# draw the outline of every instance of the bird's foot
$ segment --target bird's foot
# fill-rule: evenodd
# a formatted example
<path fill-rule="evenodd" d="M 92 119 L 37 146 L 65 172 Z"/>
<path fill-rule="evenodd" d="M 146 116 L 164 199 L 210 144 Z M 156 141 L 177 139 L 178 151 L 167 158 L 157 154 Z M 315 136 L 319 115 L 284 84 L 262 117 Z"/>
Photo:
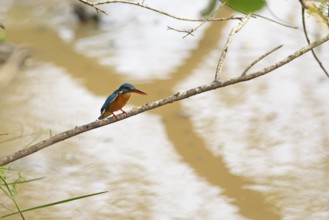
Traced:
<path fill-rule="evenodd" d="M 128 113 L 122 109 L 119 109 L 126 115 L 128 115 Z"/>
<path fill-rule="evenodd" d="M 112 112 L 112 115 L 116 118 L 114 119 L 119 120 L 116 115 Z"/>

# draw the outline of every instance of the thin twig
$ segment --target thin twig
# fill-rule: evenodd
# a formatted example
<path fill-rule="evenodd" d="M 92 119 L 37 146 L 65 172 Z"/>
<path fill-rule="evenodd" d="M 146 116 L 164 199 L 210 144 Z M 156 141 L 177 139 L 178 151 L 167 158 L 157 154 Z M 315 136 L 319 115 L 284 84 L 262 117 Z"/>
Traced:
<path fill-rule="evenodd" d="M 248 66 L 247 67 L 244 71 L 241 76 L 247 75 L 245 74 L 256 64 L 261 60 L 265 58 L 265 57 L 269 55 L 275 51 L 281 48 L 284 45 L 280 45 L 276 47 L 267 52 L 261 56 L 259 57 L 255 60 Z"/>
<path fill-rule="evenodd" d="M 168 30 L 172 30 L 177 32 L 186 33 L 183 37 L 184 38 L 189 35 L 195 36 L 193 35 L 194 29 L 190 29 L 182 30 L 178 29 L 168 26 L 167 27 Z"/>
<path fill-rule="evenodd" d="M 113 4 L 117 3 L 126 4 L 132 5 L 144 8 L 158 13 L 172 18 L 177 20 L 193 22 L 203 22 L 207 21 L 212 22 L 216 22 L 232 20 L 241 20 L 242 18 L 243 17 L 238 17 L 232 16 L 225 18 L 217 18 L 199 19 L 195 19 L 179 17 L 171 14 L 152 7 L 150 7 L 142 3 L 137 2 L 133 2 L 124 0 L 105 0 L 96 2 L 92 2 L 92 3 L 86 0 L 78 0 L 93 7 L 97 5 L 108 4 Z"/>
<path fill-rule="evenodd" d="M 96 11 L 98 14 L 100 12 L 106 15 L 108 14 L 103 10 L 97 7 L 96 4 L 93 3 L 85 0 L 79 0 L 80 2 L 89 6 L 93 7 Z"/>
<path fill-rule="evenodd" d="M 292 61 L 314 48 L 320 45 L 329 40 L 329 34 L 319 40 L 312 43 L 302 48 L 278 62 L 259 71 L 243 76 L 241 76 L 222 82 L 215 80 L 211 83 L 188 90 L 183 92 L 179 92 L 173 95 L 163 99 L 149 103 L 141 107 L 135 108 L 128 112 L 128 115 L 123 114 L 117 115 L 119 121 L 127 118 L 148 111 L 180 100 L 185 99 L 198 94 L 239 83 L 257 78 L 271 72 L 276 69 Z M 16 152 L 10 155 L 0 158 L 0 166 L 2 166 L 32 154 L 42 149 L 54 144 L 88 131 L 114 123 L 119 122 L 115 118 L 111 117 L 106 119 L 92 122 L 55 135 L 49 138 L 39 142 L 29 147 Z"/>
<path fill-rule="evenodd" d="M 168 26 L 167 25 L 168 30 L 173 30 L 177 32 L 185 33 L 185 36 L 184 34 L 183 39 L 186 38 L 186 37 L 192 35 L 190 36 L 194 36 L 194 34 L 192 34 L 207 22 L 208 21 L 204 21 L 202 22 L 196 27 L 192 29 L 188 29 L 182 30 L 178 29 Z"/>
<path fill-rule="evenodd" d="M 185 38 L 190 35 L 194 36 L 193 35 L 193 33 L 196 31 L 206 23 L 206 21 L 202 22 L 198 25 L 196 25 L 198 26 L 192 29 L 191 28 L 191 32 L 186 34 L 186 35 L 183 36 L 183 38 Z"/>
<path fill-rule="evenodd" d="M 215 80 L 219 81 L 219 74 L 221 73 L 224 63 L 228 49 L 231 44 L 233 38 L 235 34 L 239 32 L 250 18 L 251 15 L 250 14 L 243 18 L 236 27 L 232 28 L 232 29 L 229 35 L 225 45 L 218 62 L 215 74 Z"/>
<path fill-rule="evenodd" d="M 193 33 L 203 26 L 203 25 L 208 22 L 206 20 L 202 22 L 194 28 L 189 30 L 189 32 L 185 33 L 187 34 L 183 36 L 183 39 L 190 35 L 194 36 Z M 220 5 L 217 10 L 212 13 L 211 15 L 207 17 L 207 19 L 211 19 L 215 17 L 215 16 L 225 4 L 220 4 Z"/>
<path fill-rule="evenodd" d="M 252 15 L 260 18 L 261 18 L 265 20 L 267 20 L 280 25 L 286 27 L 294 29 L 298 29 L 298 27 L 282 23 L 272 19 L 266 17 L 258 14 L 254 14 Z"/>
<path fill-rule="evenodd" d="M 109 4 L 119 3 L 132 5 L 144 8 L 161 14 L 178 20 L 194 22 L 218 21 L 236 20 L 235 19 L 241 20 L 243 18 L 233 16 L 226 18 L 221 18 L 201 19 L 195 19 L 179 17 L 160 10 L 148 6 L 144 4 L 144 1 L 140 2 L 133 2 L 125 0 L 106 0 L 94 2 L 92 2 L 85 0 L 78 0 L 81 2 L 95 8 L 98 12 L 98 10 L 104 13 L 106 13 L 104 11 L 96 7 L 96 5 Z M 269 18 L 260 15 L 254 14 L 251 16 L 255 17 L 259 17 L 266 20 L 276 23 L 283 26 L 296 29 L 298 27 L 295 27 L 285 24 L 279 22 Z M 246 13 L 239 11 L 242 13 L 246 14 Z"/>
<path fill-rule="evenodd" d="M 305 17 L 305 10 L 303 2 L 300 0 L 302 8 L 302 19 L 303 29 L 306 40 L 309 45 L 310 43 L 310 39 L 308 35 L 306 24 Z M 314 58 L 319 65 L 320 67 L 328 78 L 329 78 L 329 74 L 328 72 L 316 54 L 314 49 L 311 50 L 311 51 Z"/>

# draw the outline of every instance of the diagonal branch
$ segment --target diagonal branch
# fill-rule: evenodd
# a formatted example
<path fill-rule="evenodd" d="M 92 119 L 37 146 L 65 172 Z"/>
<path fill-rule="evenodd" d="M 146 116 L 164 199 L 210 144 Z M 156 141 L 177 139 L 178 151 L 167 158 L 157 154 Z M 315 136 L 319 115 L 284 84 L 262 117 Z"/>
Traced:
<path fill-rule="evenodd" d="M 242 76 L 246 75 L 247 72 L 256 64 L 261 60 L 265 58 L 267 56 L 279 49 L 284 45 L 280 45 L 276 47 L 267 52 L 261 56 L 259 57 L 255 60 L 248 66 L 247 67 L 242 74 Z"/>
<path fill-rule="evenodd" d="M 276 69 L 294 60 L 307 52 L 329 40 L 329 34 L 319 40 L 312 43 L 302 48 L 278 62 L 261 70 L 247 75 L 241 76 L 222 82 L 215 80 L 211 83 L 188 90 L 183 92 L 179 92 L 173 95 L 163 99 L 149 103 L 141 107 L 135 108 L 128 112 L 128 115 L 122 114 L 118 115 L 118 119 L 121 120 L 165 105 L 199 94 L 212 90 L 246 81 L 251 80 L 264 75 L 271 72 Z M 0 158 L 0 166 L 2 166 L 32 154 L 42 149 L 54 144 L 88 131 L 110 124 L 117 122 L 113 117 L 102 120 L 92 122 L 55 135 L 49 138 L 39 142 L 27 148 L 25 148 L 10 155 Z"/>
<path fill-rule="evenodd" d="M 219 81 L 219 74 L 221 73 L 224 63 L 226 56 L 227 53 L 232 41 L 235 34 L 239 32 L 250 18 L 251 17 L 251 13 L 241 20 L 241 21 L 237 26 L 232 29 L 227 40 L 225 45 L 218 62 L 215 74 L 215 80 L 218 81 Z"/>

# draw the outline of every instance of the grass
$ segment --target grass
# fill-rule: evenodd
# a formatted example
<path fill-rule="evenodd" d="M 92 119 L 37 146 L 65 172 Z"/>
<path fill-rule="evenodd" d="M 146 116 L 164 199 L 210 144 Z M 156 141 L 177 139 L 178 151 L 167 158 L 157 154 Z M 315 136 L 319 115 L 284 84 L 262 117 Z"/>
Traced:
<path fill-rule="evenodd" d="M 15 207 L 17 211 L 13 211 L 5 215 L 0 216 L 0 219 L 3 219 L 7 217 L 15 215 L 19 215 L 21 220 L 25 220 L 26 218 L 24 215 L 24 213 L 36 210 L 50 207 L 82 199 L 106 193 L 107 191 L 98 192 L 89 194 L 82 195 L 61 200 L 29 208 L 23 209 L 20 207 L 19 203 L 16 199 L 17 189 L 17 185 L 22 184 L 27 184 L 31 182 L 39 181 L 45 178 L 43 177 L 31 179 L 25 179 L 21 174 L 21 173 L 14 170 L 3 167 L 0 167 L 0 193 L 2 192 L 5 196 L 11 200 Z M 13 176 L 11 172 L 16 172 L 16 177 L 11 177 Z"/>
<path fill-rule="evenodd" d="M 24 209 L 21 208 L 16 198 L 17 190 L 17 186 L 21 184 L 27 184 L 36 181 L 40 181 L 44 179 L 44 177 L 29 179 L 24 178 L 19 171 L 14 170 L 6 167 L 0 166 L 0 197 L 2 196 L 1 192 L 8 198 L 9 198 L 14 205 L 17 211 L 11 211 L 10 213 L 0 216 L 0 220 L 14 215 L 19 215 L 21 220 L 25 220 L 26 218 L 24 215 L 24 213 L 46 208 L 86 198 L 106 193 L 107 191 L 98 192 L 89 194 L 82 195 L 61 200 L 37 206 Z M 27 137 L 32 137 L 26 144 L 23 148 L 25 148 L 29 146 L 39 139 L 41 136 L 46 135 L 52 136 L 51 130 L 45 130 L 45 131 L 23 135 L 18 136 L 5 139 L 0 141 L 0 145 L 7 142 L 13 141 Z M 0 136 L 5 135 L 9 135 L 7 134 L 0 134 Z"/>

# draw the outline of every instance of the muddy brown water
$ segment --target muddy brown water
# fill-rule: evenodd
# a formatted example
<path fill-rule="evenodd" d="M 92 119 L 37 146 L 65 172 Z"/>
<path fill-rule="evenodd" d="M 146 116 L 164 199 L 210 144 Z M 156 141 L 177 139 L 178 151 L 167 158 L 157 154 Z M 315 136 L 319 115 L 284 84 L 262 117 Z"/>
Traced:
<path fill-rule="evenodd" d="M 161 118 L 169 142 L 173 144 L 177 153 L 184 163 L 193 170 L 198 177 L 204 180 L 212 186 L 217 187 L 223 190 L 223 194 L 230 199 L 230 203 L 237 208 L 237 212 L 242 218 L 259 220 L 268 219 L 281 219 L 282 216 L 275 198 L 279 198 L 281 195 L 267 194 L 247 187 L 258 181 L 235 174 L 233 174 L 222 156 L 215 155 L 207 146 L 204 140 L 195 129 L 191 117 L 182 104 L 179 102 L 153 110 L 152 113 Z M 100 65 L 97 59 L 88 57 L 78 52 L 73 48 L 71 43 L 65 42 L 60 38 L 56 32 L 46 27 L 38 27 L 32 26 L 21 28 L 12 28 L 8 27 L 6 31 L 8 40 L 14 44 L 25 45 L 31 49 L 34 62 L 49 62 L 56 66 L 64 68 L 66 72 L 75 79 L 83 84 L 84 88 L 94 95 L 106 97 L 110 90 L 126 80 L 123 76 L 119 74 L 115 68 L 107 66 Z M 226 23 L 211 23 L 206 29 L 196 48 L 190 51 L 188 56 L 171 74 L 169 79 L 153 79 L 146 82 L 141 80 L 135 83 L 136 87 L 148 93 L 147 100 L 151 101 L 159 99 L 172 94 L 174 89 L 192 73 L 204 60 L 217 46 L 219 39 L 225 37 L 223 33 Z M 140 97 L 135 97 L 131 99 L 130 103 L 137 106 L 145 104 L 145 100 Z M 127 219 L 122 215 L 114 215 L 110 214 L 108 218 L 115 219 Z M 77 32 L 77 39 L 80 34 L 83 35 L 86 27 L 78 27 Z M 146 213 L 150 210 L 141 204 L 140 211 Z M 227 16 L 231 14 L 230 10 L 226 10 L 220 15 Z M 136 181 L 135 180 L 127 181 L 127 183 Z M 145 214 L 144 219 L 149 217 Z M 135 219 L 130 216 L 129 219 Z M 145 194 L 150 193 L 146 191 Z"/>

